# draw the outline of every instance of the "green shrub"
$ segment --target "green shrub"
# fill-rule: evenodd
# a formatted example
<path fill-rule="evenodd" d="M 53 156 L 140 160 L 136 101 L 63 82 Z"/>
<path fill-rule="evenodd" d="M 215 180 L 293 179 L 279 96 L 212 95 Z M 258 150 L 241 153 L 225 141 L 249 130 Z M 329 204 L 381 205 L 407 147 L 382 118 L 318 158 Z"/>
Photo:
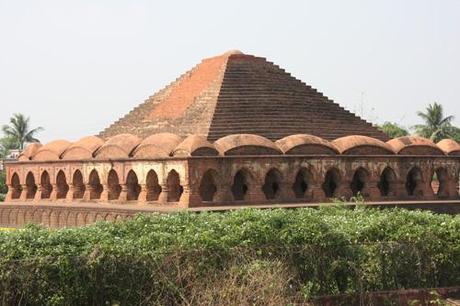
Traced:
<path fill-rule="evenodd" d="M 460 217 L 397 209 L 381 211 L 359 207 L 353 210 L 339 207 L 324 207 L 319 209 L 273 210 L 256 210 L 248 209 L 222 213 L 189 213 L 142 215 L 121 223 L 102 222 L 88 227 L 51 230 L 29 225 L 23 230 L 0 233 L 0 298 L 3 304 L 56 305 L 134 305 L 213 304 L 251 304 L 256 305 L 293 303 L 301 299 L 320 295 L 409 288 L 451 286 L 460 284 Z"/>

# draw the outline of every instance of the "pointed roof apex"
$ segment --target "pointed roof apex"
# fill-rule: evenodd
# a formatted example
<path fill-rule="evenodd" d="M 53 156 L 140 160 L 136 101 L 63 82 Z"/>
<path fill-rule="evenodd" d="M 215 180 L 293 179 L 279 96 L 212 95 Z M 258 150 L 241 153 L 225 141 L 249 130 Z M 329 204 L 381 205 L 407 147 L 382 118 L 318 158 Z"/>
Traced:
<path fill-rule="evenodd" d="M 237 55 L 235 54 L 241 55 L 245 54 L 241 51 L 236 49 L 231 49 L 233 50 L 229 50 L 223 54 L 224 56 Z"/>

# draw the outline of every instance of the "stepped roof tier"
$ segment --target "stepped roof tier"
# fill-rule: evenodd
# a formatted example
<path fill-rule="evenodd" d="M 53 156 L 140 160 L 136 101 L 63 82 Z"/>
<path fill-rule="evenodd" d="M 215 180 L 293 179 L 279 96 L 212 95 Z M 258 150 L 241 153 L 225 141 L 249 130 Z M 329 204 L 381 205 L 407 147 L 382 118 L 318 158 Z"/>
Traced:
<path fill-rule="evenodd" d="M 375 138 L 382 141 L 387 141 L 388 137 L 369 123 L 341 107 L 312 87 L 295 78 L 278 66 L 263 58 L 244 54 L 239 51 L 230 51 L 222 55 L 206 59 L 163 89 L 158 92 L 100 133 L 100 137 L 107 139 L 116 135 L 129 133 L 142 138 L 159 133 L 174 133 L 181 137 L 195 135 L 211 141 L 233 134 L 252 134 L 259 135 L 274 141 L 294 134 L 311 134 L 329 140 L 351 135 L 361 135 Z"/>

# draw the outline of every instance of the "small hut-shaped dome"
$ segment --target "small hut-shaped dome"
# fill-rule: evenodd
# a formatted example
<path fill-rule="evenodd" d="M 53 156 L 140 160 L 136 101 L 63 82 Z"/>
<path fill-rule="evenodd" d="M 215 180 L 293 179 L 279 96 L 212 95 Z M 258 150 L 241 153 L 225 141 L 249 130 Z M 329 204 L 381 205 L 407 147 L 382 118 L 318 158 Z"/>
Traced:
<path fill-rule="evenodd" d="M 55 140 L 44 145 L 39 148 L 36 153 L 32 156 L 32 160 L 39 161 L 48 161 L 59 160 L 64 151 L 72 144 L 68 141 L 64 140 Z"/>
<path fill-rule="evenodd" d="M 371 137 L 359 135 L 351 135 L 336 139 L 332 142 L 335 146 L 339 150 L 341 154 L 352 155 L 384 155 L 395 154 L 393 148 L 388 144 L 377 139 Z"/>
<path fill-rule="evenodd" d="M 89 136 L 80 139 L 74 143 L 63 153 L 62 158 L 64 160 L 78 160 L 89 159 L 93 158 L 93 154 L 105 143 L 101 138 L 94 136 Z"/>
<path fill-rule="evenodd" d="M 38 143 L 31 143 L 22 151 L 18 157 L 18 161 L 27 161 L 31 159 L 37 152 L 42 146 L 42 144 Z"/>
<path fill-rule="evenodd" d="M 220 154 L 213 144 L 207 141 L 206 137 L 202 136 L 194 135 L 189 136 L 176 147 L 173 152 L 173 156 L 216 156 Z"/>
<path fill-rule="evenodd" d="M 455 141 L 451 139 L 444 139 L 437 143 L 437 145 L 445 154 L 453 156 L 460 156 L 460 144 Z"/>
<path fill-rule="evenodd" d="M 182 138 L 177 135 L 170 133 L 159 133 L 150 136 L 143 140 L 135 150 L 132 154 L 134 158 L 141 159 L 164 158 L 170 156 L 175 147 L 182 141 Z"/>
<path fill-rule="evenodd" d="M 299 154 L 303 155 L 314 154 L 321 154 L 333 155 L 339 153 L 336 147 L 328 141 L 316 136 L 311 135 L 307 134 L 298 134 L 294 135 L 291 135 L 278 140 L 274 143 L 286 154 L 293 154 L 291 155 Z"/>
<path fill-rule="evenodd" d="M 405 136 L 393 139 L 387 142 L 393 149 L 397 154 L 402 155 L 444 155 L 444 152 L 438 147 L 430 140 L 422 137 L 412 136 Z"/>
<path fill-rule="evenodd" d="M 130 134 L 119 134 L 107 140 L 99 149 L 95 154 L 95 159 L 120 159 L 129 158 L 130 154 L 133 150 L 135 148 L 140 144 L 140 140 L 137 136 Z"/>
<path fill-rule="evenodd" d="M 217 150 L 223 155 L 279 155 L 283 153 L 273 142 L 266 138 L 258 135 L 250 134 L 233 134 L 221 138 L 217 140 L 214 144 Z"/>

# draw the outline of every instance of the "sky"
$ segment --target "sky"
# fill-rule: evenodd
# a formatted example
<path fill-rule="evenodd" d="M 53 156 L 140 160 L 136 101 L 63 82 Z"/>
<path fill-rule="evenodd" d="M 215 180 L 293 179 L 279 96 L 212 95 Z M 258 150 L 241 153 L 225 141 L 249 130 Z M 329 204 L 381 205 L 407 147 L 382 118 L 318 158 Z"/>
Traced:
<path fill-rule="evenodd" d="M 41 126 L 46 130 L 38 135 L 42 142 L 64 138 L 72 141 L 84 136 L 96 134 L 205 58 L 218 55 L 232 49 L 267 58 L 346 108 L 373 123 L 395 122 L 408 128 L 421 122 L 415 113 L 435 101 L 442 104 L 447 114 L 456 116 L 454 123 L 460 127 L 460 0 L 381 0 L 254 1 L 128 1 L 114 0 L 46 1 L 0 0 L 0 125 L 6 124 L 13 113 L 22 113 L 31 117 L 32 127 Z"/>

